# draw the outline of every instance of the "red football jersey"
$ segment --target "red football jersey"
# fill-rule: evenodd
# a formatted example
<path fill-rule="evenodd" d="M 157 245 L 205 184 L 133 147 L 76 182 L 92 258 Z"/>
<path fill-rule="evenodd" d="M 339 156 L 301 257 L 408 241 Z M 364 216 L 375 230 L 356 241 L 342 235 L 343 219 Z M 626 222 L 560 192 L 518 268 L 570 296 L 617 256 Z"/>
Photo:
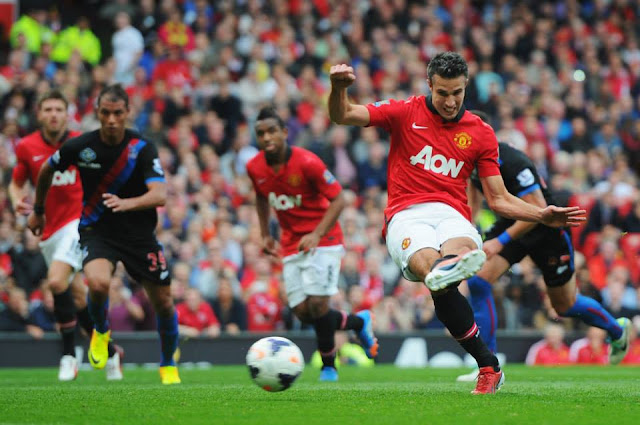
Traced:
<path fill-rule="evenodd" d="M 527 365 L 542 365 L 549 366 L 570 364 L 569 353 L 569 347 L 564 344 L 557 350 L 552 347 L 544 340 L 542 340 L 531 346 L 527 355 L 526 360 Z"/>
<path fill-rule="evenodd" d="M 412 205 L 428 202 L 440 202 L 450 205 L 471 221 L 471 212 L 467 204 L 466 187 L 467 181 L 476 166 L 480 177 L 500 175 L 498 160 L 498 143 L 493 129 L 478 117 L 462 109 L 458 121 L 446 122 L 435 112 L 429 98 L 422 96 L 414 96 L 404 101 L 388 100 L 367 105 L 370 115 L 369 125 L 383 128 L 390 133 L 391 141 L 388 163 L 388 204 L 385 210 L 385 218 L 388 223 L 394 214 Z"/>
<path fill-rule="evenodd" d="M 640 339 L 635 339 L 631 344 L 628 354 L 625 357 L 622 362 L 622 364 L 629 364 L 640 365 Z"/>
<path fill-rule="evenodd" d="M 82 199 L 83 191 L 78 171 L 74 165 L 63 172 L 55 171 L 51 186 L 45 204 L 46 221 L 41 240 L 46 240 L 55 232 L 71 221 L 80 218 L 82 207 Z M 39 172 L 43 163 L 60 148 L 61 144 L 68 139 L 79 136 L 80 132 L 68 132 L 62 143 L 54 146 L 45 141 L 39 130 L 24 137 L 18 144 L 16 148 L 17 163 L 12 173 L 12 179 L 18 184 L 24 184 L 28 179 L 34 187 L 36 185 Z"/>
<path fill-rule="evenodd" d="M 605 344 L 601 346 L 599 351 L 596 352 L 586 337 L 573 342 L 570 347 L 570 361 L 574 363 L 583 364 L 600 364 L 604 365 L 609 364 L 609 350 L 608 345 Z"/>
<path fill-rule="evenodd" d="M 315 229 L 328 209 L 331 200 L 335 198 L 342 190 L 341 186 L 322 161 L 315 154 L 302 148 L 292 147 L 289 158 L 277 173 L 267 164 L 264 152 L 260 152 L 247 165 L 248 174 L 252 180 L 256 193 L 268 199 L 270 205 L 276 212 L 282 232 L 280 241 L 283 255 L 290 255 L 297 252 L 297 246 L 301 238 Z M 331 230 L 320 240 L 319 247 L 343 244 L 343 237 L 340 225 L 337 221 Z"/>
<path fill-rule="evenodd" d="M 185 302 L 179 303 L 176 307 L 176 311 L 178 318 L 178 323 L 181 325 L 188 326 L 196 329 L 202 331 L 213 325 L 219 325 L 219 322 L 212 308 L 207 302 L 204 301 L 199 304 L 197 312 L 191 311 Z"/>

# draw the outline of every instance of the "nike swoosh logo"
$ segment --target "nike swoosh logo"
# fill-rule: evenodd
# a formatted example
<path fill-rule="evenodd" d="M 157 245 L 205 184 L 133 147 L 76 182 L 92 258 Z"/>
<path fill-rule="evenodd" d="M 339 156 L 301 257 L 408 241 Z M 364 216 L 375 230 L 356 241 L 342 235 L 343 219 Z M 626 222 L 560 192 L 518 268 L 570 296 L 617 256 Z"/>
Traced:
<path fill-rule="evenodd" d="M 166 270 L 162 272 L 161 271 L 160 277 L 161 279 L 165 279 L 169 274 L 169 272 L 170 271 Z"/>
<path fill-rule="evenodd" d="M 258 179 L 257 183 L 260 184 L 262 184 L 268 180 L 265 178 L 261 178 L 263 179 Z"/>
<path fill-rule="evenodd" d="M 412 128 L 415 129 L 428 129 L 428 126 L 420 126 L 418 125 L 414 122 L 413 121 Z"/>
<path fill-rule="evenodd" d="M 91 359 L 92 363 L 97 364 L 99 364 L 99 361 L 94 358 L 96 357 L 94 357 L 92 352 L 90 350 L 89 355 Z"/>
<path fill-rule="evenodd" d="M 561 266 L 557 268 L 557 273 L 558 275 L 563 273 L 564 271 L 568 269 L 568 266 L 566 265 L 562 266 Z"/>
<path fill-rule="evenodd" d="M 36 155 L 38 156 L 33 156 L 33 161 L 37 161 L 45 157 L 45 155 Z"/>

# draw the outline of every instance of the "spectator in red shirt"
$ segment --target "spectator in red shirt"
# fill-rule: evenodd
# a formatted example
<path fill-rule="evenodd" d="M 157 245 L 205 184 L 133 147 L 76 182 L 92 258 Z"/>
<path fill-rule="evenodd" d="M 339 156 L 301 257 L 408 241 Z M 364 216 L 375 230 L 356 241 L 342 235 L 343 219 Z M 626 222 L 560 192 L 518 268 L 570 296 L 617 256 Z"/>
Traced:
<path fill-rule="evenodd" d="M 216 337 L 220 334 L 220 325 L 210 305 L 204 301 L 199 291 L 194 288 L 188 288 L 185 294 L 185 301 L 177 305 L 176 309 L 178 316 L 179 330 L 182 335 L 193 337 L 201 336 Z"/>
<path fill-rule="evenodd" d="M 631 334 L 631 341 L 629 351 L 623 360 L 621 364 L 636 365 L 640 365 L 640 338 L 638 338 L 637 326 L 640 322 L 634 321 L 633 331 Z"/>
<path fill-rule="evenodd" d="M 557 324 L 549 324 L 545 330 L 544 339 L 536 343 L 530 348 L 526 358 L 526 364 L 531 366 L 534 365 L 552 366 L 559 365 L 565 365 L 570 363 L 569 358 L 569 348 L 563 341 L 565 333 L 563 327 Z"/>
<path fill-rule="evenodd" d="M 191 70 L 188 63 L 183 57 L 179 46 L 169 46 L 167 58 L 159 62 L 153 72 L 152 77 L 152 82 L 154 83 L 158 80 L 164 80 L 166 83 L 169 91 L 176 87 L 181 88 L 192 85 L 193 80 L 192 79 Z"/>
<path fill-rule="evenodd" d="M 282 314 L 281 315 L 282 306 L 279 299 L 268 292 L 268 287 L 266 283 L 262 281 L 255 281 L 250 288 L 251 294 L 247 301 L 248 330 L 252 332 L 265 332 L 274 331 L 283 327 Z"/>
<path fill-rule="evenodd" d="M 602 290 L 607 284 L 607 275 L 614 267 L 619 266 L 629 269 L 628 262 L 624 259 L 619 251 L 617 242 L 609 239 L 604 239 L 600 245 L 598 254 L 588 260 L 588 266 L 592 283 L 597 289 Z"/>
<path fill-rule="evenodd" d="M 609 364 L 609 356 L 608 352 L 609 348 L 605 341 L 607 335 L 605 331 L 599 328 L 594 327 L 590 327 L 585 338 L 579 339 L 572 343 L 570 349 L 570 361 L 579 364 L 605 365 Z"/>

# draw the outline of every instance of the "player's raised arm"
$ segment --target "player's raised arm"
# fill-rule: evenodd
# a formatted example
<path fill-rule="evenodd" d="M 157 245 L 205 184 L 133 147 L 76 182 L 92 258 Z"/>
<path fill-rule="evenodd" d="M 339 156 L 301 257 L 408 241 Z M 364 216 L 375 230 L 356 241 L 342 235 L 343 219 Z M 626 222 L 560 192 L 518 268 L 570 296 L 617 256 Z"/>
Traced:
<path fill-rule="evenodd" d="M 535 228 L 538 224 L 537 222 L 533 222 L 517 220 L 498 236 L 488 240 L 483 243 L 483 249 L 489 259 L 490 258 L 501 251 L 503 246 L 507 244 L 509 241 L 518 239 Z M 537 206 L 544 209 L 547 205 L 543 194 L 540 189 L 537 189 L 532 192 L 525 195 L 520 198 L 526 203 Z"/>
<path fill-rule="evenodd" d="M 356 79 L 353 68 L 345 64 L 331 66 L 330 73 L 331 89 L 329 97 L 328 106 L 329 115 L 332 121 L 338 124 L 365 126 L 369 124 L 370 118 L 368 109 L 362 105 L 350 103 L 347 94 L 347 89 Z"/>
<path fill-rule="evenodd" d="M 44 213 L 45 209 L 44 207 L 47 195 L 52 182 L 55 170 L 49 161 L 45 161 L 42 166 L 38 176 L 38 180 L 36 186 L 36 192 L 33 210 L 29 216 L 27 221 L 27 225 L 34 235 L 40 236 L 44 227 L 45 219 Z"/>
<path fill-rule="evenodd" d="M 497 213 L 507 218 L 518 220 L 541 223 L 551 227 L 578 226 L 586 221 L 586 211 L 576 207 L 565 207 L 549 206 L 542 208 L 528 203 L 508 192 L 504 184 L 502 177 L 497 175 L 480 178 L 485 196 L 490 208 Z"/>

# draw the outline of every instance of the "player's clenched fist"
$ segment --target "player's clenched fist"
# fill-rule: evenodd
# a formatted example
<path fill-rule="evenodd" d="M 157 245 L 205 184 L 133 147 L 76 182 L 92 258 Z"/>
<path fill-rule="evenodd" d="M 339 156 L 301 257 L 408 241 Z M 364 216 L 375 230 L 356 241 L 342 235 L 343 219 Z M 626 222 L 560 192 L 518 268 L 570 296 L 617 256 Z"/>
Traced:
<path fill-rule="evenodd" d="M 355 81 L 356 77 L 353 69 L 351 66 L 344 64 L 338 64 L 340 65 L 335 65 L 330 68 L 330 79 L 333 86 L 337 88 L 345 88 L 351 85 Z"/>

